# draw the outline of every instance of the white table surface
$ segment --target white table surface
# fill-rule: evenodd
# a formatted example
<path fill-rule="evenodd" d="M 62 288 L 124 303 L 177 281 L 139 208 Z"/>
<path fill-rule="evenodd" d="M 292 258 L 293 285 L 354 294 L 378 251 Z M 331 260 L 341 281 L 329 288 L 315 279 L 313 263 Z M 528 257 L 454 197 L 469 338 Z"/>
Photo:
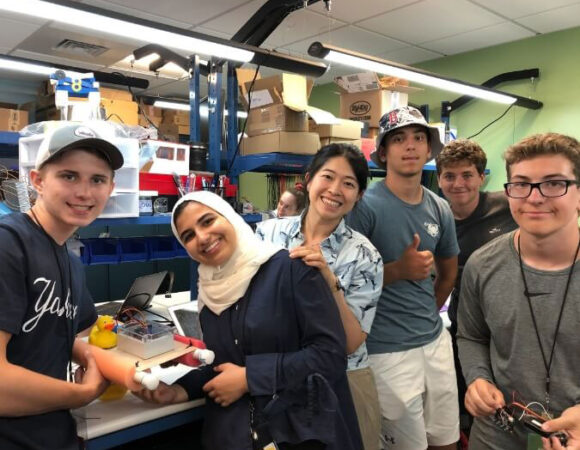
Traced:
<path fill-rule="evenodd" d="M 176 413 L 204 405 L 205 399 L 197 399 L 185 403 L 163 406 L 147 403 L 128 392 L 122 399 L 104 402 L 96 400 L 86 406 L 72 411 L 77 423 L 78 435 L 84 439 L 88 440 Z M 190 301 L 190 291 L 173 293 L 170 298 L 160 295 L 155 296 L 152 305 L 151 310 L 156 313 L 168 317 L 167 307 Z M 161 380 L 170 384 L 193 368 L 179 364 L 173 367 L 152 369 L 152 373 L 157 374 Z M 150 314 L 151 319 L 156 317 Z"/>

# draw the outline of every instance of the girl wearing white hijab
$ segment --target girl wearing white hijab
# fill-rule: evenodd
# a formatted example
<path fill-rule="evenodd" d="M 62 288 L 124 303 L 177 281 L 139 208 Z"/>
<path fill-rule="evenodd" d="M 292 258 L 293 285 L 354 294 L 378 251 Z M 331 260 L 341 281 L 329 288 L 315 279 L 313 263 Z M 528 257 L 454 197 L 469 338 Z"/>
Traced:
<path fill-rule="evenodd" d="M 222 198 L 209 192 L 202 191 L 187 194 L 174 206 L 171 229 L 192 258 L 199 262 L 199 282 L 200 320 L 206 345 L 216 353 L 215 364 L 190 372 L 171 386 L 163 384 L 155 391 L 144 391 L 136 394 L 146 400 L 164 404 L 181 402 L 207 395 L 202 441 L 205 448 L 251 450 L 267 448 L 273 441 L 278 449 L 309 450 L 360 450 L 362 446 L 355 413 L 346 378 L 345 336 L 336 304 L 323 278 L 318 271 L 305 265 L 302 261 L 290 259 L 286 251 L 257 239 L 250 228 Z"/>

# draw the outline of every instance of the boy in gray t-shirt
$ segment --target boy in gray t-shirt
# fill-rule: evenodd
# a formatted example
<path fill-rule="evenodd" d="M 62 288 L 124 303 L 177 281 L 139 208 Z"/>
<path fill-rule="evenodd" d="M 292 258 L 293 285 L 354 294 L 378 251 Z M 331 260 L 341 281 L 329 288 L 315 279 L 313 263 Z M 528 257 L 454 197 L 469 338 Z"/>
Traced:
<path fill-rule="evenodd" d="M 369 189 L 346 221 L 349 225 L 369 238 L 381 254 L 384 264 L 383 290 L 377 308 L 377 312 L 367 342 L 370 363 L 374 373 L 382 412 L 382 448 L 401 450 L 434 449 L 455 450 L 459 434 L 459 417 L 453 355 L 449 333 L 443 328 L 438 312 L 453 288 L 457 271 L 457 257 L 458 251 L 453 216 L 448 204 L 420 184 L 423 167 L 427 160 L 440 152 L 442 146 L 437 129 L 429 126 L 419 111 L 411 107 L 401 107 L 382 116 L 376 150 L 371 156 L 374 162 L 388 170 L 385 182 L 376 184 Z M 437 274 L 434 283 L 430 277 L 434 266 Z"/>
<path fill-rule="evenodd" d="M 466 408 L 475 418 L 470 437 L 469 450 L 493 450 L 535 448 L 541 445 L 539 436 L 528 432 L 519 421 L 525 416 L 532 414 L 515 403 L 527 405 L 539 415 L 557 417 L 566 409 L 566 416 L 580 415 L 580 335 L 577 330 L 580 319 L 580 281 L 578 211 L 580 203 L 580 143 L 574 138 L 554 133 L 547 133 L 526 138 L 510 147 L 505 154 L 508 179 L 505 188 L 511 212 L 520 229 L 490 242 L 472 255 L 465 266 L 458 310 L 458 343 L 460 360 L 468 387 L 465 400 Z M 516 420 L 513 433 L 509 434 L 493 423 L 490 417 L 507 404 Z M 551 422 L 553 432 L 562 426 L 569 431 L 568 448 L 580 448 L 580 423 L 563 425 L 565 421 Z M 551 443 L 544 439 L 544 448 L 559 450 L 564 448 L 553 438 Z"/>

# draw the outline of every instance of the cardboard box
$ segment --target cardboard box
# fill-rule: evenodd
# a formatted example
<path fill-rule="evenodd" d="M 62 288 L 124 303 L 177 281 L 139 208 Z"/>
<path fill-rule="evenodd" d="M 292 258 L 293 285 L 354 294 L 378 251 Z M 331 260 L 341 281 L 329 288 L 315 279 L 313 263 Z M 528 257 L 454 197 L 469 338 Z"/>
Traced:
<path fill-rule="evenodd" d="M 255 80 L 251 94 L 251 101 L 248 101 L 248 94 L 251 84 L 251 79 L 247 81 L 253 73 L 245 72 L 245 77 L 239 79 L 241 99 L 246 108 L 250 107 L 246 128 L 246 133 L 250 136 L 278 131 L 301 132 L 308 132 L 308 99 L 314 82 L 300 75 L 286 73 L 266 78 Z"/>
<path fill-rule="evenodd" d="M 148 128 L 152 126 L 150 122 L 149 121 L 151 121 L 155 127 L 159 128 L 162 122 L 162 118 L 161 117 L 151 116 L 148 115 L 149 122 L 142 114 L 138 114 L 138 125 L 144 127 L 144 128 Z"/>
<path fill-rule="evenodd" d="M 352 139 L 354 140 L 345 139 L 330 137 L 326 137 L 322 138 L 321 136 L 320 140 L 321 146 L 330 145 L 328 144 L 337 143 L 341 143 L 353 145 L 360 149 L 362 144 L 360 139 Z"/>
<path fill-rule="evenodd" d="M 339 87 L 341 93 L 340 100 L 340 117 L 351 120 L 367 122 L 369 127 L 378 128 L 380 119 L 382 115 L 394 108 L 408 105 L 408 94 L 422 89 L 407 86 L 408 82 L 391 77 L 380 79 L 374 72 L 361 73 L 336 77 L 335 82 Z"/>
<path fill-rule="evenodd" d="M 190 115 L 189 111 L 170 110 L 166 110 L 162 112 L 163 118 L 163 122 L 169 124 L 174 124 L 178 125 L 189 126 L 190 120 Z"/>
<path fill-rule="evenodd" d="M 361 138 L 361 123 L 357 121 L 346 120 L 344 119 L 339 119 L 339 124 L 318 124 L 314 121 L 310 121 L 309 126 L 309 131 L 318 133 L 321 138 L 338 138 L 342 140 L 356 140 Z"/>
<path fill-rule="evenodd" d="M 126 89 L 123 90 L 119 89 L 114 89 L 110 88 L 100 87 L 99 92 L 100 90 L 100 95 L 102 99 L 117 100 L 132 102 L 133 98 L 130 92 Z"/>
<path fill-rule="evenodd" d="M 15 132 L 19 131 L 27 125 L 28 125 L 28 118 L 29 114 L 28 111 L 11 109 L 4 108 L 0 108 L 0 130 L 5 131 L 11 131 Z"/>
<path fill-rule="evenodd" d="M 152 105 L 148 105 L 143 103 L 140 103 L 140 112 L 146 114 L 148 118 L 153 118 L 153 117 L 161 119 L 163 118 L 163 109 L 161 108 L 156 107 Z"/>
<path fill-rule="evenodd" d="M 131 101 L 113 100 L 102 98 L 101 101 L 101 106 L 105 111 L 105 119 L 119 123 L 123 123 L 127 125 L 138 125 L 138 107 L 137 103 Z"/>
<path fill-rule="evenodd" d="M 251 82 L 254 78 L 257 80 L 261 79 L 260 72 L 256 73 L 257 69 L 237 68 L 236 71 L 237 83 L 238 81 L 239 95 L 240 99 L 246 110 L 247 108 L 248 87 L 246 89 L 246 83 L 249 88 Z"/>
<path fill-rule="evenodd" d="M 273 104 L 282 104 L 296 111 L 306 111 L 308 104 L 308 98 L 311 92 L 313 85 L 313 81 L 303 76 L 295 74 L 284 73 L 277 75 L 255 80 L 251 95 L 251 109 L 267 106 Z M 248 102 L 248 98 L 247 93 L 251 85 L 251 81 L 246 81 L 242 92 L 245 92 L 241 99 L 247 110 Z"/>
<path fill-rule="evenodd" d="M 304 132 L 293 132 L 280 131 L 272 133 L 259 135 L 243 139 L 240 146 L 241 154 L 244 155 L 266 153 L 276 152 L 298 154 L 314 154 L 320 149 L 320 142 L 319 137 L 316 133 Z"/>
<path fill-rule="evenodd" d="M 172 124 L 161 122 L 158 128 L 160 138 L 167 139 L 175 142 L 179 142 L 179 135 L 185 135 L 190 136 L 190 131 L 189 126 L 182 125 Z"/>
<path fill-rule="evenodd" d="M 264 107 L 251 109 L 247 118 L 246 133 L 251 136 L 270 133 L 278 131 L 308 132 L 308 114 L 304 111 L 295 111 L 281 104 L 275 104 Z"/>
<path fill-rule="evenodd" d="M 341 93 L 340 98 L 340 117 L 350 120 L 367 122 L 370 128 L 378 128 L 380 119 L 383 115 L 392 109 L 401 106 L 406 106 L 408 102 L 408 94 L 399 92 L 383 90 L 377 90 L 354 93 Z"/>

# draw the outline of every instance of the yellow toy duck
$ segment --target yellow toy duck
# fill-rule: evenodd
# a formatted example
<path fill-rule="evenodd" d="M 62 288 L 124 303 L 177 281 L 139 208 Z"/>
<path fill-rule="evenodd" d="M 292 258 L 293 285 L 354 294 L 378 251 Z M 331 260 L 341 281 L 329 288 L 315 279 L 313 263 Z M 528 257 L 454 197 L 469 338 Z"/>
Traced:
<path fill-rule="evenodd" d="M 117 345 L 117 335 L 113 330 L 116 324 L 115 319 L 109 315 L 102 315 L 104 316 L 99 316 L 95 325 L 92 329 L 89 336 L 89 344 L 106 349 L 111 349 Z M 99 398 L 102 401 L 108 401 L 120 399 L 126 394 L 127 390 L 123 385 L 111 384 Z"/>
<path fill-rule="evenodd" d="M 98 316 L 96 324 L 92 329 L 89 336 L 89 344 L 105 349 L 109 349 L 115 347 L 117 344 L 117 335 L 113 330 L 116 323 L 115 319 L 109 315 Z"/>

